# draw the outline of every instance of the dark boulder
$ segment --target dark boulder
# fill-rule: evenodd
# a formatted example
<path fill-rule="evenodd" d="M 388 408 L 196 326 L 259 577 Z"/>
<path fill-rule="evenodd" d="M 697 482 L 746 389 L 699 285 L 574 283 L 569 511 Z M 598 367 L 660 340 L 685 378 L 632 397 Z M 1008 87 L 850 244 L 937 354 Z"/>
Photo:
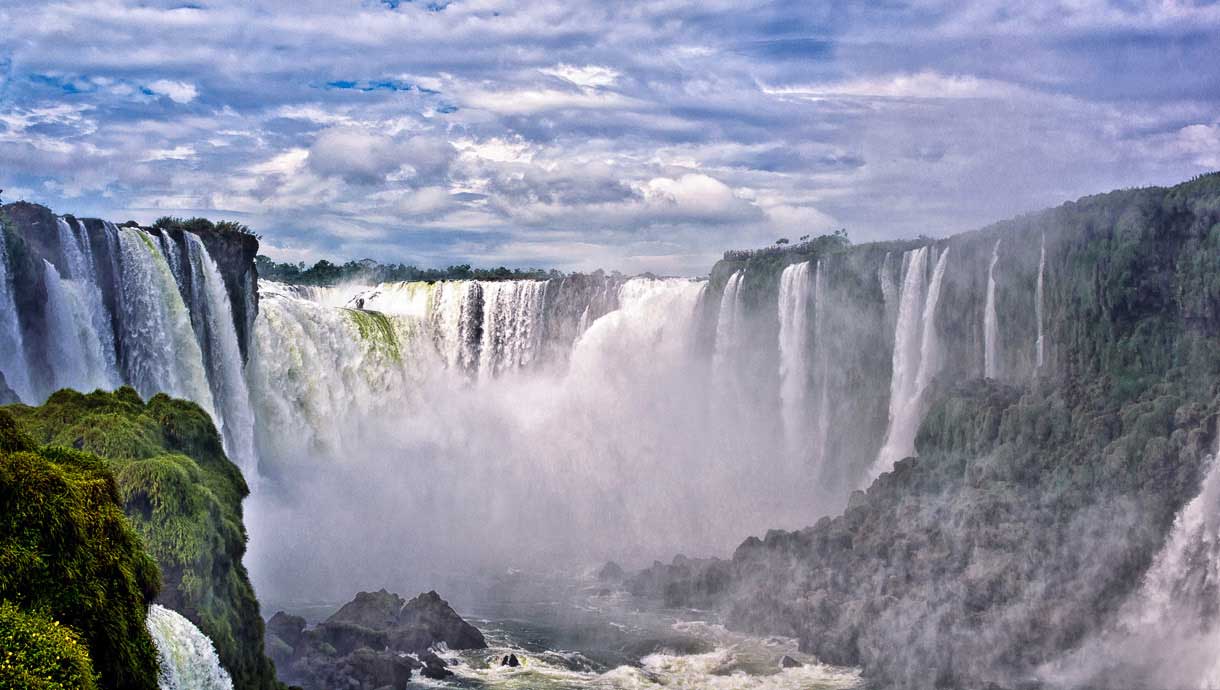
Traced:
<path fill-rule="evenodd" d="M 613 561 L 609 561 L 601 568 L 597 574 L 597 578 L 601 581 L 606 582 L 621 582 L 625 576 L 625 572 L 622 567 Z"/>
<path fill-rule="evenodd" d="M 291 615 L 279 610 L 266 624 L 266 632 L 274 635 L 293 648 L 298 645 L 306 625 L 305 619 L 299 616 Z"/>
<path fill-rule="evenodd" d="M 780 667 L 784 669 L 804 667 L 802 663 L 788 655 L 781 656 L 779 663 Z"/>
<path fill-rule="evenodd" d="M 430 679 L 444 679 L 453 675 L 446 661 L 430 650 L 442 642 L 452 649 L 485 648 L 486 644 L 480 631 L 465 621 L 435 592 L 428 592 L 408 601 L 391 592 L 381 590 L 377 592 L 362 592 L 325 621 L 306 631 L 304 619 L 280 612 L 268 622 L 268 654 L 274 658 L 284 680 L 298 684 L 306 690 L 328 690 L 332 688 L 404 688 L 413 670 Z"/>

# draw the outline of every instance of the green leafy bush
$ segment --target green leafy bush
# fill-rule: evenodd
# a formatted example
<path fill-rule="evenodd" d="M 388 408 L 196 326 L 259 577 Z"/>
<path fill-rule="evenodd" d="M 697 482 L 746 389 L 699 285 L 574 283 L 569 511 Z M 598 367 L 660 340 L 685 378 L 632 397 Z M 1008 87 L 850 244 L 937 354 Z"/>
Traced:
<path fill-rule="evenodd" d="M 0 688 L 40 690 L 97 690 L 97 678 L 86 646 L 76 632 L 48 617 L 24 613 L 7 601 L 0 604 Z"/>
<path fill-rule="evenodd" d="M 155 690 L 158 669 L 154 645 L 145 628 L 146 612 L 160 586 L 157 567 L 122 513 L 118 488 L 106 461 L 91 454 L 60 447 L 35 448 L 27 435 L 17 429 L 11 416 L 0 409 L 0 598 L 25 611 L 39 611 L 75 630 L 91 652 L 102 688 Z"/>

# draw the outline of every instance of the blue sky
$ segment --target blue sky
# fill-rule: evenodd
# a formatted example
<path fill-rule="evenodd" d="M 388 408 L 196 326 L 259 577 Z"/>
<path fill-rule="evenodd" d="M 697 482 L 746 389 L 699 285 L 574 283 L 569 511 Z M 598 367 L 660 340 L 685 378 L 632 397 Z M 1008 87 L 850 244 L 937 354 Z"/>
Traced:
<path fill-rule="evenodd" d="M 0 180 L 5 200 L 35 200 L 63 213 L 149 221 L 161 215 L 199 215 L 243 221 L 264 235 L 264 252 L 280 260 L 371 258 L 434 265 L 456 263 L 704 274 L 721 251 L 845 227 L 854 241 L 951 233 L 1111 188 L 1172 183 L 1220 166 L 1220 8 L 1216 2 L 908 2 L 655 2 L 470 0 L 242 2 L 30 2 L 3 0 L 0 4 Z"/>

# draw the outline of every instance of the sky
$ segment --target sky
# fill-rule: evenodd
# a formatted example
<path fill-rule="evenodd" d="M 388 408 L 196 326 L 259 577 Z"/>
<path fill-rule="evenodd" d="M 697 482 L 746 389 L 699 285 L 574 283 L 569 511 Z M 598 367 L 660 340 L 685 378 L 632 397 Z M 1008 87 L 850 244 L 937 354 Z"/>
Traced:
<path fill-rule="evenodd" d="M 242 221 L 263 236 L 263 253 L 281 261 L 372 259 L 436 266 L 457 264 L 704 275 L 721 252 L 845 228 L 853 242 L 920 235 L 943 236 L 1108 189 L 1178 182 L 1220 165 L 1220 3 L 1203 1 L 899 2 L 529 0 L 78 1 L 0 0 L 0 181 L 4 201 L 33 200 L 62 213 L 147 222 L 165 214 Z"/>

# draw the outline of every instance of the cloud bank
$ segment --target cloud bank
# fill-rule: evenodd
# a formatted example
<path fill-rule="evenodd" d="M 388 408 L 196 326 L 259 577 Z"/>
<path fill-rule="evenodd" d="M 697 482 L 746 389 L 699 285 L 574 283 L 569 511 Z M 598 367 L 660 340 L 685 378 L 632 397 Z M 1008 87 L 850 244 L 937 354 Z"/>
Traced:
<path fill-rule="evenodd" d="M 459 262 L 694 274 L 705 272 L 720 251 L 845 227 L 855 241 L 921 234 L 942 235 L 1109 188 L 1172 182 L 1217 167 L 1220 119 L 1220 5 L 1184 2 L 971 3 L 967 8 L 923 0 L 902 4 L 776 1 L 623 3 L 490 0 L 419 1 L 177 2 L 98 0 L 86 3 L 9 2 L 0 13 L 0 181 L 6 201 L 25 197 L 64 212 L 148 221 L 160 215 L 200 215 L 244 221 L 263 234 L 265 252 L 282 261 L 374 257 L 436 266 Z"/>

